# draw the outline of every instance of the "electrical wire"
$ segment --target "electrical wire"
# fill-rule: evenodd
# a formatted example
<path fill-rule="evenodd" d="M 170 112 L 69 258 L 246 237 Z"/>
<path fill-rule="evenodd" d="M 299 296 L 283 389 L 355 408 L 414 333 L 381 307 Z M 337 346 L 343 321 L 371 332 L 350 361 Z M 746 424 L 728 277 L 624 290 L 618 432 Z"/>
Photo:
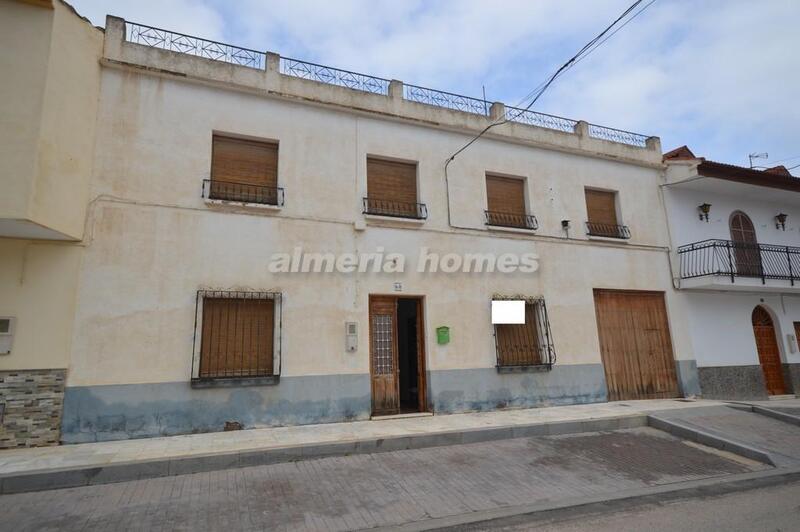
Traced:
<path fill-rule="evenodd" d="M 623 24 L 608 35 L 611 30 L 641 4 L 643 0 L 637 0 L 599 34 L 587 43 L 572 57 L 566 62 L 551 76 L 544 82 L 536 87 L 522 99 L 520 105 L 528 99 L 532 99 L 527 106 L 517 112 L 517 116 L 523 112 L 529 110 L 558 77 L 583 59 L 606 41 L 656 1 L 652 0 Z M 507 117 L 508 111 L 502 116 L 486 127 L 473 138 L 449 157 L 445 163 L 445 173 L 449 164 L 461 153 L 479 139 L 492 128 L 510 121 Z"/>

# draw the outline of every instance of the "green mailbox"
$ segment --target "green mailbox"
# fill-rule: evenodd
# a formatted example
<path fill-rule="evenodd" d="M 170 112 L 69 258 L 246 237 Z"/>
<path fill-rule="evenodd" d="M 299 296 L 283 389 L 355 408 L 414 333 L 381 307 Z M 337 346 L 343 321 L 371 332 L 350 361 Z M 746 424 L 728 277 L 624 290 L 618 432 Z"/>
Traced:
<path fill-rule="evenodd" d="M 437 343 L 441 345 L 449 344 L 450 338 L 450 328 L 447 326 L 441 326 L 436 329 L 437 337 Z"/>

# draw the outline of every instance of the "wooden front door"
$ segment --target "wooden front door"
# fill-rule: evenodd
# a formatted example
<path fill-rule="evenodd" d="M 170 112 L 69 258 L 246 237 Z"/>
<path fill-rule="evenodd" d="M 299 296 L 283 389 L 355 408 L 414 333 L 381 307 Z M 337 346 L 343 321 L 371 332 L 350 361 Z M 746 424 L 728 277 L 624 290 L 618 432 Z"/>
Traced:
<path fill-rule="evenodd" d="M 760 277 L 762 274 L 762 261 L 754 227 L 749 217 L 745 214 L 741 212 L 736 212 L 731 216 L 730 223 L 731 240 L 733 241 L 733 252 L 735 271 L 738 275 Z"/>
<path fill-rule="evenodd" d="M 397 304 L 396 298 L 383 296 L 370 296 L 370 359 L 371 375 L 372 409 L 373 415 L 383 415 L 399 413 L 398 373 Z"/>
<path fill-rule="evenodd" d="M 771 395 L 781 395 L 786 393 L 781 360 L 773 322 L 768 312 L 762 306 L 757 306 L 752 313 L 752 321 L 759 360 L 764 374 L 767 391 Z"/>
<path fill-rule="evenodd" d="M 608 388 L 609 400 L 651 399 L 677 397 L 679 393 L 675 366 L 663 293 L 657 292 L 595 290 L 594 295 L 602 360 Z"/>

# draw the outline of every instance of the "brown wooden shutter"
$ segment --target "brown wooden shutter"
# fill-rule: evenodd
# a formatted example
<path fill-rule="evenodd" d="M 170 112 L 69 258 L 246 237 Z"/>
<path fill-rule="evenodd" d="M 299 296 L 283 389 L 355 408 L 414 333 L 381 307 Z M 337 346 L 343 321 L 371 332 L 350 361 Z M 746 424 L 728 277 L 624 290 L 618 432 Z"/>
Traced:
<path fill-rule="evenodd" d="M 616 211 L 615 192 L 602 191 L 586 189 L 585 194 L 588 217 L 588 221 L 593 224 L 602 224 L 615 226 L 618 225 Z"/>
<path fill-rule="evenodd" d="M 259 185 L 273 187 L 277 186 L 278 145 L 274 143 L 264 142 L 214 135 L 213 139 L 211 180 L 216 181 Z"/>
<path fill-rule="evenodd" d="M 517 178 L 510 178 L 498 176 L 486 175 L 487 199 L 487 210 L 491 212 L 516 214 L 517 215 L 526 215 L 524 193 L 524 180 Z"/>
<path fill-rule="evenodd" d="M 367 194 L 370 199 L 383 200 L 412 204 L 417 202 L 417 187 L 416 164 L 367 158 Z"/>
<path fill-rule="evenodd" d="M 199 376 L 203 378 L 214 377 L 231 377 L 264 376 L 273 375 L 274 299 L 211 298 L 203 298 L 201 354 Z"/>
<path fill-rule="evenodd" d="M 542 359 L 540 351 L 539 332 L 537 326 L 537 319 L 535 303 L 525 303 L 525 324 L 499 324 L 495 326 L 496 342 L 498 357 L 498 365 L 503 366 L 531 365 L 542 364 Z"/>

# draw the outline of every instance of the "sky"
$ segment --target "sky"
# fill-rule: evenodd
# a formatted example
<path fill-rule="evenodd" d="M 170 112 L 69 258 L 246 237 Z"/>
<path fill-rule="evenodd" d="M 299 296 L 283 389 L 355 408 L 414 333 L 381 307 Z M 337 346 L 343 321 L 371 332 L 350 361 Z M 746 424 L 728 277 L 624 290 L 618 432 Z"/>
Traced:
<path fill-rule="evenodd" d="M 96 25 L 104 27 L 106 13 L 132 21 L 255 49 L 272 51 L 290 57 L 481 98 L 484 88 L 488 100 L 515 105 L 627 8 L 633 0 L 311 0 L 67 0 Z M 562 77 L 539 99 L 533 110 L 661 137 L 664 151 L 686 144 L 700 157 L 748 167 L 748 154 L 768 152 L 769 158 L 756 164 L 800 166 L 800 0 L 656 0 L 650 7 Z M 800 177 L 800 167 L 791 171 Z"/>

